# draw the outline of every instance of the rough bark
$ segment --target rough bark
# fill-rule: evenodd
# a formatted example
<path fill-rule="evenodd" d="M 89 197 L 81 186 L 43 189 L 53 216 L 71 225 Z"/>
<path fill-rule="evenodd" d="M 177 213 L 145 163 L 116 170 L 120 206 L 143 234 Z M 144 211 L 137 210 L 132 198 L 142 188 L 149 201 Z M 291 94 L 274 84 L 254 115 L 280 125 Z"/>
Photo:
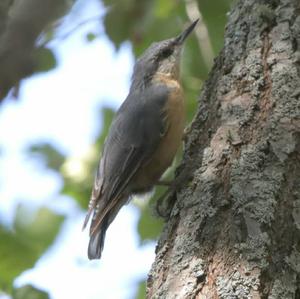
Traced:
<path fill-rule="evenodd" d="M 186 142 L 184 156 L 180 172 L 190 172 L 191 179 L 174 195 L 174 204 L 170 210 L 170 215 L 156 249 L 156 258 L 147 280 L 147 298 L 268 298 L 277 299 L 300 298 L 300 0 L 240 0 L 230 13 L 225 33 L 225 44 L 201 93 L 199 107 Z"/>

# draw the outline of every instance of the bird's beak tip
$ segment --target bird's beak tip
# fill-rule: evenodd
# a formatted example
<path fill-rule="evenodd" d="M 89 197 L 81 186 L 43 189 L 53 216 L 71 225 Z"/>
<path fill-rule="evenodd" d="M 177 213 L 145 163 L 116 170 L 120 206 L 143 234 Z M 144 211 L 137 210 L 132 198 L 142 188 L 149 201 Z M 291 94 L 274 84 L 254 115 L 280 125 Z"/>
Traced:
<path fill-rule="evenodd" d="M 182 44 L 193 30 L 198 22 L 199 20 L 199 18 L 197 19 L 189 26 L 176 38 L 176 42 L 179 44 Z"/>

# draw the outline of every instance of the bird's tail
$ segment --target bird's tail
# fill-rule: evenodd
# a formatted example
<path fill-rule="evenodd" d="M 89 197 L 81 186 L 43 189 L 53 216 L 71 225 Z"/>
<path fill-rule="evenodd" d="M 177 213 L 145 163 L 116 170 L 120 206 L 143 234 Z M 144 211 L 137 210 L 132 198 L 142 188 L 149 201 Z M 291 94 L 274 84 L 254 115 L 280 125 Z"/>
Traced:
<path fill-rule="evenodd" d="M 121 208 L 128 200 L 128 196 L 124 196 L 115 201 L 111 201 L 115 204 L 111 206 L 106 206 L 100 207 L 101 212 L 98 212 L 98 217 L 93 218 L 90 228 L 90 239 L 88 249 L 88 259 L 100 259 L 102 251 L 103 250 L 106 231 L 111 223 L 115 218 Z M 88 215 L 87 217 L 89 217 L 89 213 Z"/>
<path fill-rule="evenodd" d="M 88 251 L 88 257 L 90 260 L 95 259 L 100 259 L 104 245 L 104 243 L 106 231 L 109 225 L 108 219 L 109 215 L 106 215 L 103 220 L 100 226 L 91 234 L 89 242 Z"/>

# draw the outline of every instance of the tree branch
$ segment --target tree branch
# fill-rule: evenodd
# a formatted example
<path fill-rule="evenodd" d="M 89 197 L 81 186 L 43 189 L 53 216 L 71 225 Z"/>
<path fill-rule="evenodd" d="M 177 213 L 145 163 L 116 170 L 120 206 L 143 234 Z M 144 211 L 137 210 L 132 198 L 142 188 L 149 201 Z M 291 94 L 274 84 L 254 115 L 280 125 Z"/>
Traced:
<path fill-rule="evenodd" d="M 49 24 L 64 14 L 64 13 L 67 8 L 67 2 L 64 0 L 16 0 L 7 12 L 5 24 L 0 24 L 3 28 L 1 37 L 0 38 L 0 101 L 5 97 L 11 88 L 15 85 L 23 78 L 33 73 L 36 61 L 33 52 L 35 48 L 35 42 L 38 37 Z"/>

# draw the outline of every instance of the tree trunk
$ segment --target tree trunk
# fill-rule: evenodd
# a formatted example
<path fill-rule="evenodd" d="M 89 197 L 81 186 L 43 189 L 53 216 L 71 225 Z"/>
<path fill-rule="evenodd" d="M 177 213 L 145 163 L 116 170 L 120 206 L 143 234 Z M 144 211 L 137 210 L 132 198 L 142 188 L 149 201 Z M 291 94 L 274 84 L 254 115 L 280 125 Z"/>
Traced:
<path fill-rule="evenodd" d="M 300 0 L 240 0 L 229 15 L 229 20 L 225 34 L 225 46 L 216 60 L 209 78 L 203 88 L 199 103 L 199 108 L 186 141 L 184 157 L 180 171 L 190 173 L 191 178 L 174 196 L 174 204 L 170 210 L 170 215 L 156 249 L 156 257 L 147 282 L 147 298 L 268 298 L 277 299 L 300 298 Z"/>

